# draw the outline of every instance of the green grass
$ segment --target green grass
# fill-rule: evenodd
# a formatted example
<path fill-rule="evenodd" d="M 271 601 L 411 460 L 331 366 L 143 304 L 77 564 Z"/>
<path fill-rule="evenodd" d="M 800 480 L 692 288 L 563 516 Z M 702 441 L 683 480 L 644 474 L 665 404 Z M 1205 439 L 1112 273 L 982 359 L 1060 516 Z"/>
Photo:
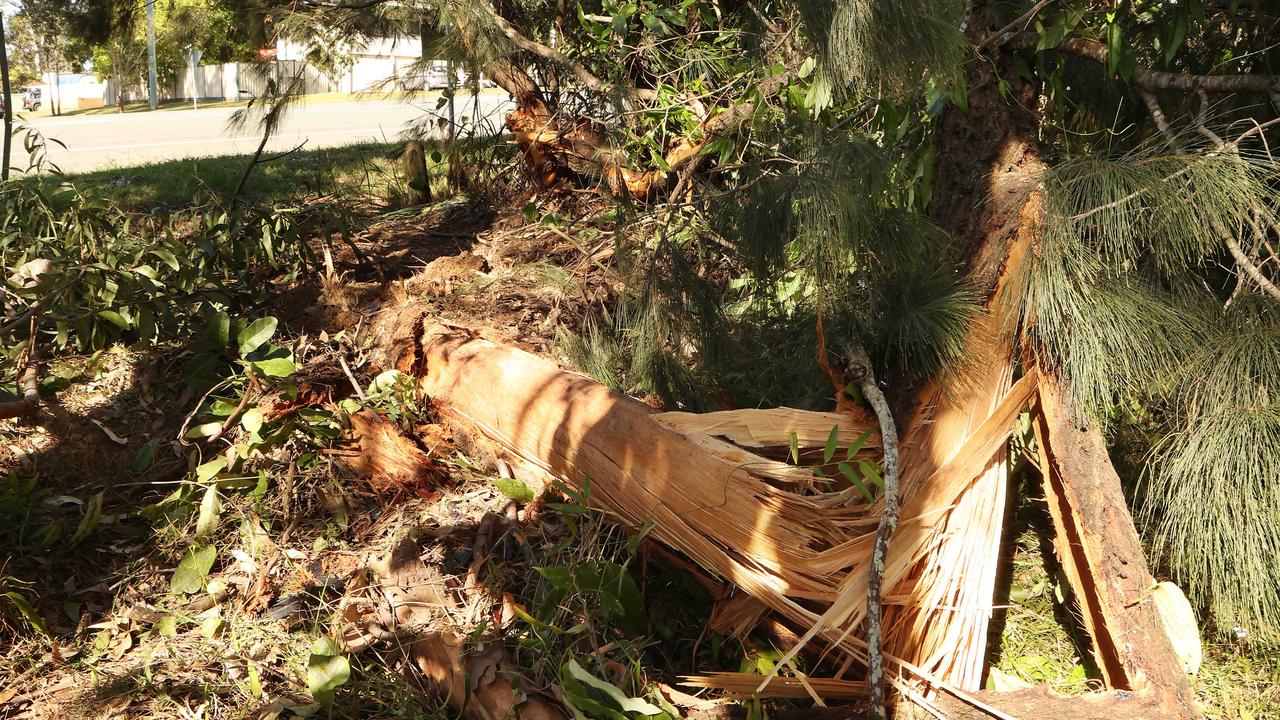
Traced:
<path fill-rule="evenodd" d="M 1198 675 L 1193 682 L 1202 709 L 1207 720 L 1275 720 L 1280 717 L 1280 655 L 1263 650 L 1252 650 L 1230 643 L 1206 642 L 1204 649 L 1204 662 Z"/>
<path fill-rule="evenodd" d="M 202 195 L 228 196 L 234 191 L 251 155 L 227 155 L 214 157 L 191 158 L 59 176 L 47 176 L 44 181 L 50 185 L 66 180 L 88 190 L 127 211 L 148 212 L 192 205 Z M 309 194 L 326 194 L 344 190 L 381 192 L 385 187 L 388 155 L 395 145 L 380 143 L 360 143 L 344 146 L 300 151 L 256 168 L 245 186 L 246 195 L 259 202 L 270 203 Z"/>
<path fill-rule="evenodd" d="M 1074 608 L 1069 589 L 1042 542 L 1042 534 L 1033 526 L 1023 528 L 1014 542 L 1008 608 L 1000 638 L 1000 655 L 995 666 L 1002 672 L 1024 682 L 1047 685 L 1056 691 L 1067 694 L 1079 694 L 1095 688 L 1099 683 L 1091 680 L 1092 670 L 1080 647 L 1081 638 L 1073 637 L 1066 625 L 1074 625 Z"/>

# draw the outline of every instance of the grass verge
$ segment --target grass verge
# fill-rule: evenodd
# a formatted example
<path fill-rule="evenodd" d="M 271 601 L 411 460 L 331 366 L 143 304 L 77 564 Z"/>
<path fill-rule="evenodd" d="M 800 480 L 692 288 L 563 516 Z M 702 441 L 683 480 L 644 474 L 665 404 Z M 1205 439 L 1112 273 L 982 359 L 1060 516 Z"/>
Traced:
<path fill-rule="evenodd" d="M 229 196 L 234 191 L 251 155 L 226 155 L 211 157 L 188 158 L 134 166 L 58 176 L 48 176 L 44 181 L 51 187 L 65 180 L 98 189 L 97 195 L 127 212 L 143 213 L 191 205 L 201 195 Z M 382 143 L 358 143 L 353 145 L 299 151 L 254 169 L 245 187 L 247 199 L 268 204 L 305 195 L 337 193 L 349 190 L 364 194 L 385 193 L 387 156 L 396 146 Z"/>

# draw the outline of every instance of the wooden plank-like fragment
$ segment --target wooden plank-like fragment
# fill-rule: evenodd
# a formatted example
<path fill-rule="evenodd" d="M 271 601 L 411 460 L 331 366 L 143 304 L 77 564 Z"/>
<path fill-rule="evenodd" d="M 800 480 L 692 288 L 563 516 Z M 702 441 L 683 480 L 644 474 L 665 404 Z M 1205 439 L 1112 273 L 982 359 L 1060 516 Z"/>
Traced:
<path fill-rule="evenodd" d="M 1140 691 L 1157 699 L 1165 714 L 1161 717 L 1192 718 L 1200 716 L 1186 675 L 1165 631 L 1152 595 L 1154 583 L 1118 477 L 1112 465 L 1101 432 L 1078 422 L 1071 412 L 1065 392 L 1052 378 L 1044 377 L 1034 418 L 1048 505 L 1055 527 L 1055 549 L 1079 602 L 1098 663 L 1109 689 Z"/>

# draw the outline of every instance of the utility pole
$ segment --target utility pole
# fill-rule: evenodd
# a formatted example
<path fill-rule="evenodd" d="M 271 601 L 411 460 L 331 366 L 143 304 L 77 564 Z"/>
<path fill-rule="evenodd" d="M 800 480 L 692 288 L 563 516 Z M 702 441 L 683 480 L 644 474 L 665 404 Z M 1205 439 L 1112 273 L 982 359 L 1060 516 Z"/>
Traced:
<path fill-rule="evenodd" d="M 149 94 L 149 101 L 150 109 L 154 111 L 158 106 L 158 85 L 156 51 L 155 18 L 155 0 L 147 0 L 145 4 L 146 8 L 147 25 L 148 72 Z"/>
<path fill-rule="evenodd" d="M 198 109 L 198 100 L 200 93 L 200 89 L 198 83 L 198 64 L 202 56 L 202 52 L 193 45 L 188 47 L 188 55 L 191 72 L 193 109 Z"/>

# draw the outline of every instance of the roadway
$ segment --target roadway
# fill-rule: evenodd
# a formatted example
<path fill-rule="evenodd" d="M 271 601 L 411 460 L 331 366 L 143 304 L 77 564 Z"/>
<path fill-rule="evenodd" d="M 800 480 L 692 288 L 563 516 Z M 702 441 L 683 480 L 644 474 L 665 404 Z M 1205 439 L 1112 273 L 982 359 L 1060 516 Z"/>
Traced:
<path fill-rule="evenodd" d="M 84 172 L 192 157 L 253 153 L 262 138 L 256 124 L 233 130 L 229 124 L 236 107 L 217 106 L 195 110 L 190 109 L 51 117 L 43 114 L 25 119 L 47 138 L 59 140 L 66 148 L 51 142 L 47 144 L 47 159 L 66 172 Z M 406 128 L 437 116 L 436 97 L 409 99 L 300 102 L 289 110 L 282 124 L 267 145 L 268 153 L 287 150 L 305 142 L 307 148 L 330 147 L 368 141 L 394 142 Z M 484 126 L 501 127 L 502 115 L 512 107 L 505 93 L 485 92 L 478 97 L 479 116 Z M 473 117 L 472 97 L 459 96 L 456 102 L 456 118 Z M 27 161 L 20 139 L 15 137 L 13 167 L 26 167 Z"/>

